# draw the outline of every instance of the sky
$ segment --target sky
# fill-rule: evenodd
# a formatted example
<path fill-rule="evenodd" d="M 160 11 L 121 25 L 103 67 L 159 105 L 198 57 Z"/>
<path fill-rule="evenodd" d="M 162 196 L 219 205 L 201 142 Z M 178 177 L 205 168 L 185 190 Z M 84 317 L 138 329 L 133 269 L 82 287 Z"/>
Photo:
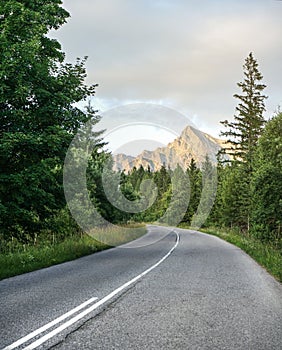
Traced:
<path fill-rule="evenodd" d="M 220 121 L 233 118 L 238 101 L 232 95 L 240 91 L 236 84 L 243 79 L 243 63 L 250 51 L 258 61 L 260 71 L 264 77 L 263 81 L 267 86 L 265 93 L 269 96 L 266 102 L 266 117 L 270 118 L 282 103 L 282 1 L 274 0 L 88 0 L 63 0 L 63 7 L 70 12 L 71 16 L 66 25 L 50 35 L 59 40 L 66 55 L 66 61 L 75 63 L 75 58 L 88 56 L 87 67 L 87 84 L 99 83 L 93 103 L 102 113 L 114 107 L 135 103 L 152 103 L 172 108 L 188 117 L 199 129 L 217 137 L 222 129 Z"/>

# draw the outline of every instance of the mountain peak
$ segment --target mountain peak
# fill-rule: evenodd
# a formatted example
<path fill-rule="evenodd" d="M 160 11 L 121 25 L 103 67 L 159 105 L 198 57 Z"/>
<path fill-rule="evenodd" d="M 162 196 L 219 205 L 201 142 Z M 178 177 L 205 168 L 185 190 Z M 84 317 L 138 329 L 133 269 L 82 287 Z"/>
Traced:
<path fill-rule="evenodd" d="M 113 156 L 115 170 L 124 170 L 127 172 L 133 168 L 134 166 L 138 168 L 141 164 L 145 169 L 149 165 L 152 171 L 159 170 L 163 164 L 165 164 L 172 169 L 176 168 L 177 164 L 184 168 L 189 167 L 192 157 L 200 168 L 204 161 L 207 155 L 208 155 L 212 163 L 216 163 L 216 155 L 219 150 L 224 147 L 224 141 L 213 137 L 189 125 L 182 131 L 181 135 L 171 142 L 165 147 L 159 147 L 152 151 L 145 150 L 136 157 L 128 156 L 122 154 L 118 154 Z"/>

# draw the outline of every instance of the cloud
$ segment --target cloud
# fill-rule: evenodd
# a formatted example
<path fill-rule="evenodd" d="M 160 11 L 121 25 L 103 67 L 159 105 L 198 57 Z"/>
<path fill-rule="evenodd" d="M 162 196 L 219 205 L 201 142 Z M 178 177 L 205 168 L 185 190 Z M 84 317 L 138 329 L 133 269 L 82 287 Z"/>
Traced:
<path fill-rule="evenodd" d="M 242 65 L 249 52 L 253 51 L 269 88 L 267 93 L 270 97 L 267 103 L 270 114 L 281 100 L 282 49 L 281 45 L 282 21 L 282 2 L 267 0 L 245 0 L 215 1 L 153 0 L 136 1 L 126 0 L 82 0 L 78 1 L 65 1 L 64 6 L 73 14 L 68 24 L 54 34 L 63 45 L 63 49 L 67 52 L 67 59 L 72 60 L 76 57 L 88 55 L 88 83 L 99 83 L 97 97 L 106 101 L 122 102 L 133 100 L 143 101 L 150 100 L 159 101 L 194 116 L 197 115 L 201 125 L 217 132 L 219 127 L 219 120 L 233 117 L 236 102 L 232 96 L 237 90 L 236 83 L 242 79 Z"/>

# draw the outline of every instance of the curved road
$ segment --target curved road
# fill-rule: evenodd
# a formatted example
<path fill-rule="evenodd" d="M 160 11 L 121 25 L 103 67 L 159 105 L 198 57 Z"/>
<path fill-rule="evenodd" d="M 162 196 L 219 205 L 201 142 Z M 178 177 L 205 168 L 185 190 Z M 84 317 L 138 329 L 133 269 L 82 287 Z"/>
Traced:
<path fill-rule="evenodd" d="M 0 286 L 0 349 L 110 349 L 232 349 L 277 350 L 282 348 L 282 286 L 238 248 L 212 236 L 188 230 L 149 226 L 149 233 L 139 240 L 121 248 L 115 248 L 60 265 L 1 281 Z"/>

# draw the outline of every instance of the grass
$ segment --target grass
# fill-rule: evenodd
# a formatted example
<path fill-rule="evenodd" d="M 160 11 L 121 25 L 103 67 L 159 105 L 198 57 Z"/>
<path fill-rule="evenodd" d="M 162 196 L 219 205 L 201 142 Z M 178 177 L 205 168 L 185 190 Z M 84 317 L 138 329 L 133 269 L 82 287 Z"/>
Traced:
<path fill-rule="evenodd" d="M 136 223 L 131 223 L 133 224 L 121 225 L 120 224 L 119 228 L 115 227 L 110 229 L 106 228 L 92 231 L 91 235 L 94 239 L 109 245 L 113 246 L 117 246 L 128 242 L 136 239 L 140 237 L 146 233 L 146 228 L 144 224 Z"/>
<path fill-rule="evenodd" d="M 228 229 L 210 228 L 207 228 L 200 230 L 205 233 L 214 235 L 224 240 L 237 246 L 247 253 L 250 256 L 258 263 L 262 266 L 273 276 L 280 282 L 282 282 L 282 258 L 281 243 L 273 244 L 260 241 L 247 234 L 244 234 L 237 231 Z"/>
<path fill-rule="evenodd" d="M 111 247 L 115 245 L 122 244 L 140 237 L 146 233 L 146 227 L 142 224 L 132 224 L 118 227 L 95 230 L 92 234 L 92 238 L 86 234 L 82 235 L 74 235 L 59 243 L 52 243 L 38 240 L 37 245 L 21 245 L 15 242 L 13 243 L 9 242 L 5 249 L 1 246 L 2 252 L 0 255 L 0 280 L 17 275 L 73 260 Z M 227 241 L 241 248 L 278 280 L 282 283 L 282 254 L 278 244 L 263 243 L 248 235 L 237 232 L 233 230 L 213 228 L 205 228 L 202 232 L 214 235 Z M 181 224 L 181 228 L 189 228 L 182 224 Z"/>
<path fill-rule="evenodd" d="M 0 280 L 10 277 L 33 271 L 72 260 L 112 247 L 113 245 L 109 245 L 92 238 L 85 234 L 81 235 L 74 235 L 59 243 L 51 243 L 44 240 L 40 241 L 40 236 L 36 245 L 21 245 L 17 242 L 9 242 L 8 247 L 1 246 L 2 252 L 0 255 Z M 115 239 L 115 243 L 124 243 L 137 238 L 145 234 L 147 228 L 143 225 L 129 225 L 131 226 L 126 226 L 100 230 L 95 233 L 94 237 L 102 237 L 106 236 Z"/>

